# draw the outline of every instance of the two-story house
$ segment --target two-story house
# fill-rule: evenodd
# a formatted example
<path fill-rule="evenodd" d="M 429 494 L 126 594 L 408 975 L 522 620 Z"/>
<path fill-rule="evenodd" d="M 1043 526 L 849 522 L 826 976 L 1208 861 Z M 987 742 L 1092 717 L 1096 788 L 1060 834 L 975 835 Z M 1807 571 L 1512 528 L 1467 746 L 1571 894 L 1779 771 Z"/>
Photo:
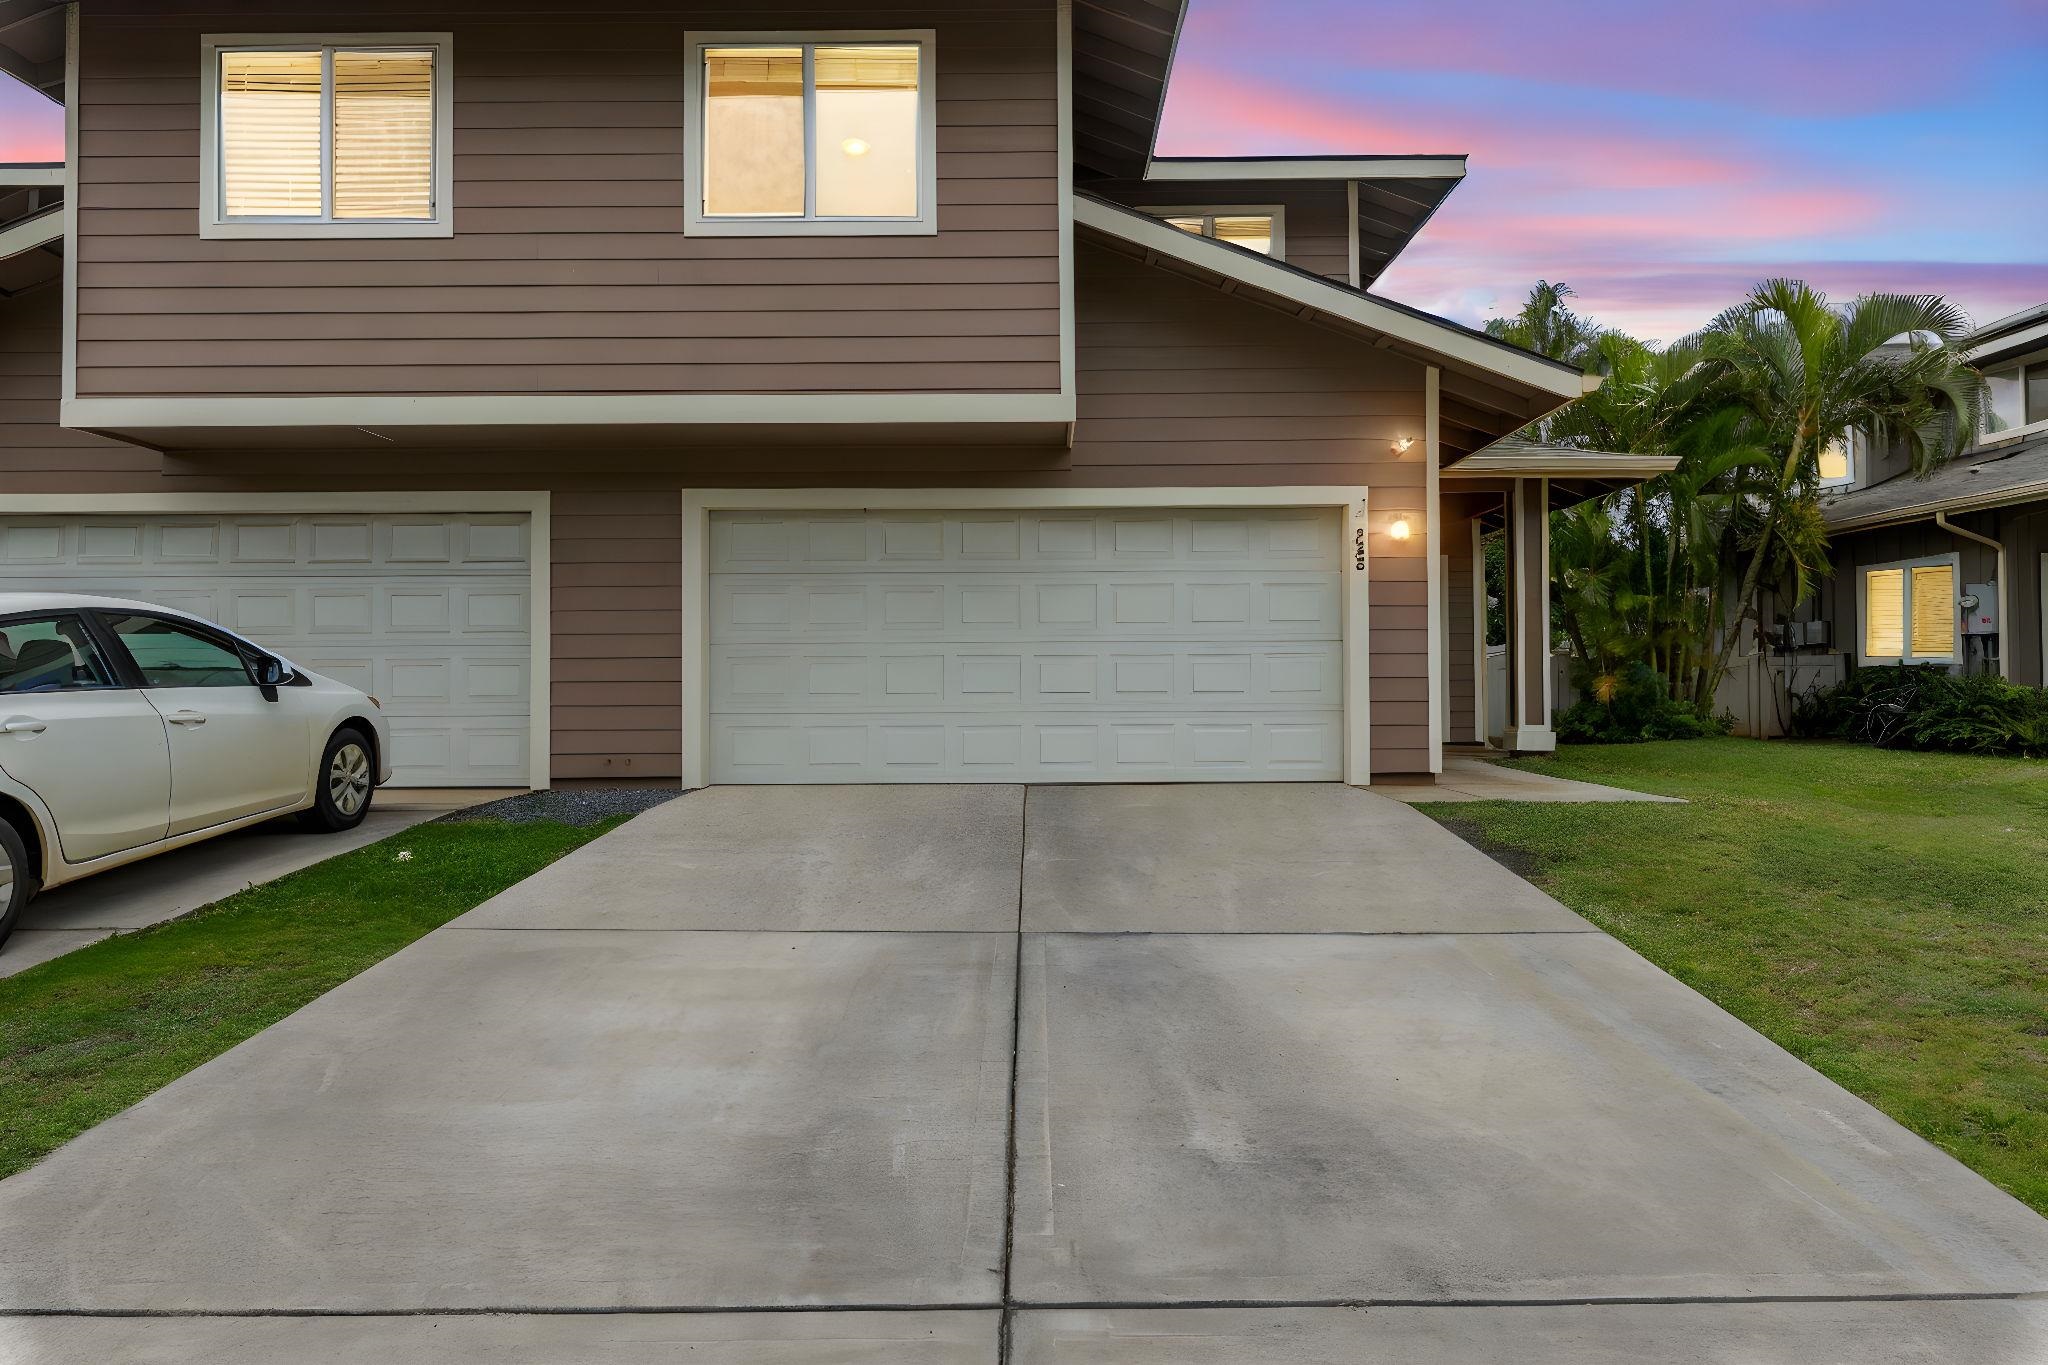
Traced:
<path fill-rule="evenodd" d="M 0 0 L 0 62 L 63 102 L 68 138 L 62 165 L 0 169 L 0 583 L 139 596 L 200 612 L 382 699 L 401 783 L 511 785 L 600 777 L 732 782 L 1344 780 L 1430 775 L 1450 743 L 1483 738 L 1476 527 L 1505 524 L 1515 545 L 1512 747 L 1549 746 L 1546 509 L 1665 466 L 1494 442 L 1585 392 L 1580 371 L 1374 294 L 1373 283 L 1466 173 L 1456 154 L 1163 159 L 1153 149 L 1183 6 L 1173 0 L 824 0 L 786 9 L 618 0 L 596 10 L 498 0 L 341 7 L 276 0 Z"/>
<path fill-rule="evenodd" d="M 1967 338 L 1968 354 L 1986 380 L 1987 408 L 1976 445 L 1923 480 L 1913 476 L 1903 453 L 1860 438 L 1830 452 L 1821 473 L 1833 487 L 1824 504 L 1836 573 L 1823 583 L 1812 613 L 1827 622 L 1833 648 L 1858 665 L 1938 665 L 1955 671 L 1988 672 L 2034 686 L 2048 684 L 2048 303 L 1991 323 Z"/>

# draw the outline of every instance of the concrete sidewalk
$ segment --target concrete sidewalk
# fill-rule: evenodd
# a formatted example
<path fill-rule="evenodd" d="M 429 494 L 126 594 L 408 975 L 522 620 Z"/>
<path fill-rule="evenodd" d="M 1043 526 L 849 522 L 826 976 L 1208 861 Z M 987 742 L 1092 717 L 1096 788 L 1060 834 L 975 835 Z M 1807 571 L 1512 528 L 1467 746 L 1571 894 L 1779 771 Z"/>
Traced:
<path fill-rule="evenodd" d="M 1401 804 L 1340 787 L 717 788 L 653 809 L 0 1184 L 0 1361 L 555 1360 L 1072 1365 L 1324 1365 L 1341 1362 L 1927 1361 L 2022 1362 L 2048 1357 L 2048 1223 Z"/>

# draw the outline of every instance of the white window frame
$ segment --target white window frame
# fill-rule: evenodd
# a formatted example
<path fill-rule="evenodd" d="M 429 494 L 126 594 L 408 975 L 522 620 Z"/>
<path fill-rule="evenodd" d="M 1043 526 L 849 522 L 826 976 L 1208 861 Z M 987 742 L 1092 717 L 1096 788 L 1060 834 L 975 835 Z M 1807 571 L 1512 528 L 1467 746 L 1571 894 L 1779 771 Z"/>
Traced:
<path fill-rule="evenodd" d="M 936 30 L 922 29 L 779 32 L 693 32 L 686 34 L 684 172 L 685 236 L 713 237 L 830 236 L 896 236 L 935 235 L 938 229 L 937 202 Z M 869 44 L 918 44 L 918 214 L 914 217 L 815 217 L 706 215 L 703 210 L 704 135 L 704 49 L 712 46 L 800 46 L 805 48 L 806 206 L 815 204 L 816 150 L 810 144 L 814 120 L 815 92 L 810 48 L 816 45 Z"/>
<path fill-rule="evenodd" d="M 201 199 L 198 232 L 203 239 L 384 238 L 432 238 L 453 236 L 452 165 L 453 34 L 440 33 L 335 33 L 202 35 Z M 220 60 L 223 52 L 323 50 L 322 147 L 323 202 L 327 199 L 332 177 L 333 141 L 332 53 L 333 49 L 432 49 L 433 53 L 432 217 L 424 220 L 382 220 L 282 217 L 229 217 L 223 212 L 224 164 L 220 122 Z"/>
<path fill-rule="evenodd" d="M 1959 604 L 1963 587 L 1959 554 L 1952 553 L 1857 566 L 1858 609 L 1855 646 L 1858 664 L 1872 666 L 1954 666 L 1961 656 L 1962 611 Z M 1911 570 L 1916 566 L 1946 565 L 1952 569 L 1952 588 L 1957 598 L 1950 652 L 1946 657 L 1904 655 L 1884 656 L 1867 654 L 1869 575 L 1874 572 L 1902 569 L 1902 648 L 1910 649 L 1913 628 L 1912 611 Z"/>
<path fill-rule="evenodd" d="M 1178 217 L 1201 217 L 1208 220 L 1201 235 L 1205 240 L 1219 241 L 1213 234 L 1213 218 L 1220 216 L 1270 216 L 1273 224 L 1271 250 L 1267 253 L 1268 259 L 1285 260 L 1285 206 L 1277 204 L 1189 204 L 1139 207 L 1138 211 L 1163 219 Z"/>
<path fill-rule="evenodd" d="M 2030 371 L 2048 370 L 2048 350 L 1980 366 L 1980 373 L 1986 375 L 2007 370 L 2018 371 L 2024 416 L 2032 416 L 2024 411 L 2027 380 Z M 1975 444 L 1979 447 L 1999 446 L 2048 431 L 2048 413 L 2014 426 L 1995 431 L 1979 430 Z M 1989 418 L 1988 406 L 1984 415 Z"/>

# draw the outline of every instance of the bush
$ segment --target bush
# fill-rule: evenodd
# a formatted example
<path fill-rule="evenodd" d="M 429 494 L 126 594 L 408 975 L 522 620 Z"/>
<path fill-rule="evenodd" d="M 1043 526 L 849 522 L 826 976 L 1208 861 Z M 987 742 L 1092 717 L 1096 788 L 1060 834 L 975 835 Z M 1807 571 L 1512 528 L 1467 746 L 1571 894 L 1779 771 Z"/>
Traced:
<path fill-rule="evenodd" d="M 1847 739 L 1885 747 L 1983 754 L 2048 756 L 2048 690 L 2010 683 L 1991 674 L 1954 676 L 1939 667 L 1925 666 L 1868 666 L 1855 670 L 1841 685 L 1811 693 L 1794 704 L 1792 722 L 1793 733 L 1806 737 Z"/>
<path fill-rule="evenodd" d="M 1560 742 L 1605 744 L 1708 737 L 1728 733 L 1729 722 L 1669 696 L 1663 678 L 1642 662 L 1627 664 L 1619 673 L 1589 680 L 1585 695 L 1557 718 L 1556 729 Z"/>

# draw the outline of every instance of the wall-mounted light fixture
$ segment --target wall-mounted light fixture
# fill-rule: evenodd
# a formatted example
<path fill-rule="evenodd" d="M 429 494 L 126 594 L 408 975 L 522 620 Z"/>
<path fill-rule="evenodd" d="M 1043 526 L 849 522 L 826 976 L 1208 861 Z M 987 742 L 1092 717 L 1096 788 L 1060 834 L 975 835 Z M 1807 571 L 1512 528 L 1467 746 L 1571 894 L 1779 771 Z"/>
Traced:
<path fill-rule="evenodd" d="M 1391 538 L 1397 541 L 1406 541 L 1410 535 L 1410 524 L 1404 517 L 1392 522 L 1388 528 L 1388 533 Z"/>
<path fill-rule="evenodd" d="M 859 157 L 865 155 L 870 149 L 870 143 L 858 137 L 849 137 L 842 142 L 842 152 L 851 157 Z"/>
<path fill-rule="evenodd" d="M 1414 438 L 1410 436 L 1403 436 L 1392 442 L 1392 449 L 1395 454 L 1404 454 L 1414 445 Z"/>

